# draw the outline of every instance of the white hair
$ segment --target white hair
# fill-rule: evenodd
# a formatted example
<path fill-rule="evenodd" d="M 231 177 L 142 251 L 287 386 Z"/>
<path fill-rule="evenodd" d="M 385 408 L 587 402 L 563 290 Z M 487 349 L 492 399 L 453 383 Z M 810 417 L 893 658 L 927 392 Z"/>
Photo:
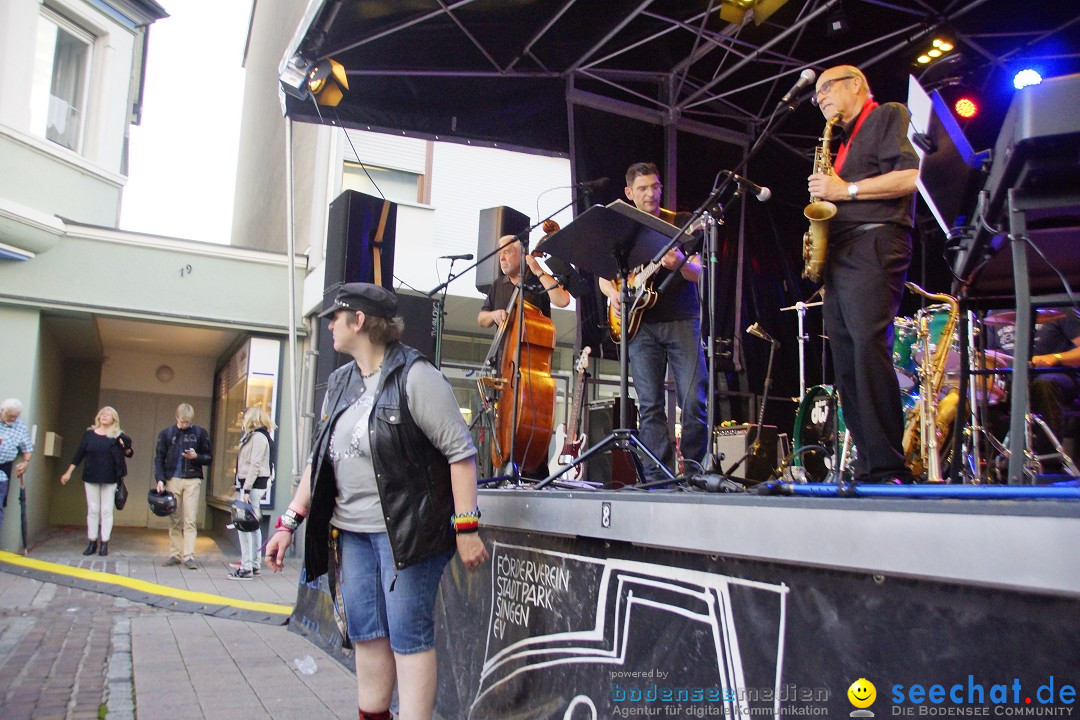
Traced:
<path fill-rule="evenodd" d="M 0 405 L 0 413 L 8 411 L 12 411 L 18 414 L 21 414 L 23 410 L 23 404 L 17 398 L 9 398 L 4 400 Z"/>

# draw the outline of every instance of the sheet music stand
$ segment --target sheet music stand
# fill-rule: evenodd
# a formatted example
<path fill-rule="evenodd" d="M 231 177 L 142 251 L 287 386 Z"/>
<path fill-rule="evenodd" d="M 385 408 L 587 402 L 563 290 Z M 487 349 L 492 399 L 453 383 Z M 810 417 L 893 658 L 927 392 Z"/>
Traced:
<path fill-rule="evenodd" d="M 628 316 L 632 301 L 628 280 L 631 268 L 650 262 L 681 230 L 620 200 L 608 206 L 593 206 L 560 231 L 547 238 L 537 249 L 571 263 L 580 269 L 605 278 L 617 277 L 620 282 L 620 301 L 624 318 Z M 655 454 L 640 441 L 636 429 L 628 429 L 628 323 L 623 321 L 620 325 L 620 426 L 573 461 L 535 485 L 533 489 L 541 489 L 554 482 L 563 474 L 612 446 L 632 452 L 638 472 L 644 475 L 642 458 L 646 458 L 662 470 L 670 482 L 674 481 L 674 475 Z"/>

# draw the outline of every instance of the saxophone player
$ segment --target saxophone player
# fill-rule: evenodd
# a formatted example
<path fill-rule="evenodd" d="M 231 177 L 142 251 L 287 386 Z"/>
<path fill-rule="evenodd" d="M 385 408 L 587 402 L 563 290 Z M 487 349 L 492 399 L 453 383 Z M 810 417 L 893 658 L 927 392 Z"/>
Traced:
<path fill-rule="evenodd" d="M 835 126 L 837 154 L 831 173 L 816 172 L 807 178 L 810 195 L 834 203 L 838 208 L 830 223 L 828 251 L 824 275 L 824 322 L 830 341 L 835 378 L 846 420 L 858 450 L 856 477 L 859 482 L 912 483 L 902 450 L 904 420 L 897 378 L 892 368 L 893 319 L 898 311 L 912 254 L 911 235 L 919 161 L 905 134 L 910 116 L 902 103 L 875 103 L 865 75 L 855 66 L 844 65 L 829 68 L 819 75 L 813 100 L 828 121 L 838 113 L 842 116 Z"/>

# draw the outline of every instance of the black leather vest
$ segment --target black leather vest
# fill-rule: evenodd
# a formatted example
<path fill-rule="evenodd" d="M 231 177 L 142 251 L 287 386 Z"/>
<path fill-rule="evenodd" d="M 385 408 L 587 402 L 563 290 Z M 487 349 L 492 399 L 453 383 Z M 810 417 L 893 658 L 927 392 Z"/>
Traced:
<path fill-rule="evenodd" d="M 416 424 L 408 409 L 406 382 L 408 371 L 414 362 L 428 362 L 417 350 L 399 343 L 387 347 L 380 387 L 376 391 L 369 426 L 373 465 L 396 568 L 401 569 L 454 548 L 457 542 L 449 523 L 454 510 L 449 463 Z M 327 397 L 332 400 L 327 406 L 327 415 L 317 428 L 312 463 L 312 496 L 305 542 L 305 568 L 308 581 L 326 573 L 328 565 L 330 523 L 337 495 L 336 480 L 328 452 L 334 425 L 349 404 L 343 396 L 357 365 L 352 362 L 333 372 L 328 382 Z"/>

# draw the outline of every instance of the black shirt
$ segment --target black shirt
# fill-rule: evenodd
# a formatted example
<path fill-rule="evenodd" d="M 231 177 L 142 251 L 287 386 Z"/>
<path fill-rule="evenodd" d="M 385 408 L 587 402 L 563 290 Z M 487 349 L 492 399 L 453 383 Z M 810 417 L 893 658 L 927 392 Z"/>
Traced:
<path fill-rule="evenodd" d="M 482 311 L 492 311 L 498 309 L 507 309 L 515 288 L 508 276 L 502 275 L 493 282 L 482 307 Z M 547 317 L 551 317 L 551 304 L 547 292 L 537 292 L 526 288 L 524 294 L 526 301 L 537 307 Z M 526 285 L 534 283 L 539 284 L 539 280 L 528 267 Z"/>
<path fill-rule="evenodd" d="M 654 306 L 642 314 L 642 321 L 647 323 L 694 319 L 700 316 L 700 303 L 697 284 L 687 280 L 680 272 L 660 296 Z M 691 213 L 684 212 L 674 213 L 664 210 L 661 215 L 662 219 L 680 228 L 690 219 Z M 695 252 L 694 245 L 698 242 L 694 237 L 685 235 L 681 239 L 680 247 L 686 254 L 691 255 Z M 653 277 L 652 288 L 657 289 L 672 272 L 662 267 Z"/>
<path fill-rule="evenodd" d="M 848 149 L 844 164 L 837 174 L 850 184 L 867 178 L 879 176 L 895 170 L 919 169 L 919 159 L 906 135 L 910 117 L 905 105 L 890 102 L 880 105 L 869 113 Z M 831 222 L 832 232 L 839 234 L 845 224 L 854 225 L 869 223 L 892 223 L 909 229 L 912 225 L 914 206 L 914 193 L 906 196 L 890 199 L 845 201 L 837 202 L 837 212 Z M 834 149 L 838 149 L 857 122 L 857 118 L 844 127 L 837 123 L 832 139 Z"/>
<path fill-rule="evenodd" d="M 1066 309 L 1066 316 L 1058 320 L 1035 325 L 1033 347 L 1033 355 L 1045 355 L 1068 351 L 1077 346 L 1072 341 L 1080 336 L 1080 317 L 1074 309 Z M 991 328 L 987 341 L 987 346 L 993 349 L 999 349 L 1015 355 L 1015 325 L 1009 324 Z"/>
<path fill-rule="evenodd" d="M 97 484 L 110 484 L 117 483 L 119 478 L 122 477 L 123 453 L 116 438 L 100 435 L 90 429 L 85 431 L 71 463 L 76 466 L 85 460 L 83 471 L 83 482 Z"/>

